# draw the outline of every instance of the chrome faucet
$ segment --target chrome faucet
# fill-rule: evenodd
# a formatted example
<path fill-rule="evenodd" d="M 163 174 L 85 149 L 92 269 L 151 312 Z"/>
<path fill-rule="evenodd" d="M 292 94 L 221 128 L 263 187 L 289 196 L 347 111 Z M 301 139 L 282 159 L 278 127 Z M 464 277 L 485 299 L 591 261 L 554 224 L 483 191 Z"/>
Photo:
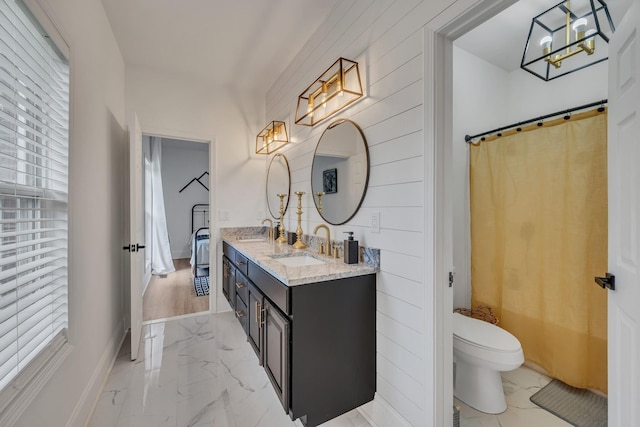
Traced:
<path fill-rule="evenodd" d="M 272 220 L 268 218 L 266 218 L 262 221 L 262 225 L 266 224 L 265 223 L 265 222 L 269 222 L 269 225 L 267 235 L 268 240 L 273 240 L 274 235 L 273 224 Z"/>
<path fill-rule="evenodd" d="M 323 224 L 318 224 L 314 229 L 312 234 L 316 234 L 320 228 L 327 230 L 326 231 L 326 250 L 323 252 L 328 256 L 332 256 L 332 250 L 330 234 L 330 230 L 327 225 Z M 321 246 L 320 252 L 322 255 L 323 251 Z"/>

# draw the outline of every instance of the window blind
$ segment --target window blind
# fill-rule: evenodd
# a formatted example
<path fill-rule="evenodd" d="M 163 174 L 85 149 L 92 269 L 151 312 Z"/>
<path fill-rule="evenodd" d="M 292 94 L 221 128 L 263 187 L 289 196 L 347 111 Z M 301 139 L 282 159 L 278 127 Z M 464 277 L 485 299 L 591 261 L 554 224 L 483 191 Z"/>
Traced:
<path fill-rule="evenodd" d="M 0 390 L 4 388 L 44 349 L 67 328 L 68 200 L 68 161 L 69 69 L 68 64 L 50 43 L 37 23 L 15 0 L 0 0 L 0 294 Z"/>

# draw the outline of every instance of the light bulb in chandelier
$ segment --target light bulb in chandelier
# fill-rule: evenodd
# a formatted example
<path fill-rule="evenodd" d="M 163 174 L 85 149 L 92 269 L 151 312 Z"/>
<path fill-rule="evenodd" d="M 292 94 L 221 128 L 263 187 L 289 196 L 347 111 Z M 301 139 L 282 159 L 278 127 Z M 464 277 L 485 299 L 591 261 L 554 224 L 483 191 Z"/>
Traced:
<path fill-rule="evenodd" d="M 572 27 L 576 34 L 576 40 L 580 40 L 580 39 L 584 38 L 587 25 L 588 22 L 586 18 L 579 18 L 574 22 Z"/>
<path fill-rule="evenodd" d="M 594 52 L 595 48 L 595 35 L 598 32 L 594 29 L 589 29 L 585 34 L 586 39 L 585 40 L 585 50 L 586 50 L 588 54 L 592 54 Z"/>
<path fill-rule="evenodd" d="M 545 55 L 549 55 L 551 51 L 551 44 L 553 40 L 554 39 L 550 36 L 544 36 L 540 41 L 540 46 L 542 47 L 544 56 Z"/>

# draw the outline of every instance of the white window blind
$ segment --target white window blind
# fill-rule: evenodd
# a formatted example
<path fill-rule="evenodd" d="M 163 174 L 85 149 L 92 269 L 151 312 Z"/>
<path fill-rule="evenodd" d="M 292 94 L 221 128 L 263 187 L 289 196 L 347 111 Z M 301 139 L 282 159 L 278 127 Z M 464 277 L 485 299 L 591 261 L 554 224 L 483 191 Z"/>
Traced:
<path fill-rule="evenodd" d="M 49 42 L 42 29 L 16 0 L 0 0 L 0 294 L 0 390 L 4 388 L 44 349 L 60 334 L 64 334 L 67 324 L 68 156 L 69 78 L 69 65 Z"/>

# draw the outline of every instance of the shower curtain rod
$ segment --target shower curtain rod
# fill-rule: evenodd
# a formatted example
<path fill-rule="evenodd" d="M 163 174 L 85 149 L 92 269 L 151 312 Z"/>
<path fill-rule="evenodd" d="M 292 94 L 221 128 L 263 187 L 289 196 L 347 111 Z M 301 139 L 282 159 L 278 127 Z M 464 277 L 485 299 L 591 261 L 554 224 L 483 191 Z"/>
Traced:
<path fill-rule="evenodd" d="M 521 126 L 564 114 L 566 120 L 570 119 L 568 115 L 572 112 L 585 109 L 599 105 L 598 111 L 600 112 L 604 111 L 604 105 L 608 102 L 607 98 L 603 100 L 564 110 L 520 122 L 507 126 L 502 127 L 489 131 L 478 134 L 472 136 L 468 135 L 465 136 L 465 142 L 469 144 L 476 138 L 481 137 L 483 141 L 485 136 L 496 133 L 500 136 L 499 132 L 516 127 L 520 127 Z"/>

